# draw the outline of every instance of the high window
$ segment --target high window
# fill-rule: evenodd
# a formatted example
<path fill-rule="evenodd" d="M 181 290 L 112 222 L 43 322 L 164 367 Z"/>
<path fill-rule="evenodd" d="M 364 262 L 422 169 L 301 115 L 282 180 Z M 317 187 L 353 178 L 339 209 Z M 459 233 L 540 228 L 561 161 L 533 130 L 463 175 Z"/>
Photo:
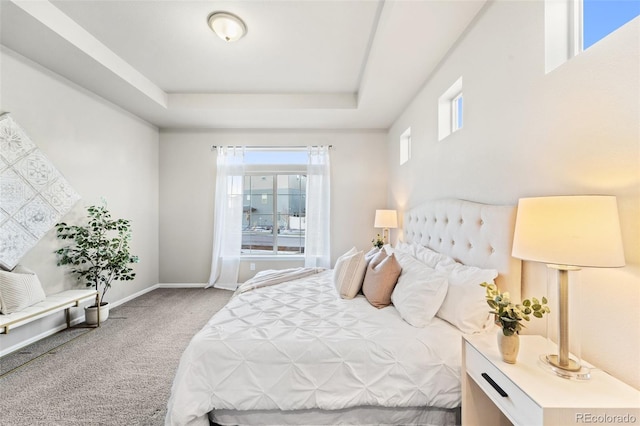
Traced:
<path fill-rule="evenodd" d="M 463 96 L 461 91 L 451 101 L 451 125 L 452 133 L 462 128 L 463 120 Z"/>
<path fill-rule="evenodd" d="M 438 98 L 438 135 L 440 141 L 463 127 L 463 104 L 462 77 L 461 77 Z"/>
<path fill-rule="evenodd" d="M 640 15 L 640 3 L 636 0 L 545 0 L 545 66 L 546 72 L 550 72 L 574 56 L 589 48 L 608 35 Z"/>
<path fill-rule="evenodd" d="M 582 0 L 582 34 L 583 50 L 588 48 L 611 33 L 636 17 L 640 15 L 640 2 L 636 0 Z"/>
<path fill-rule="evenodd" d="M 406 163 L 411 157 L 411 128 L 409 128 L 404 131 L 400 137 L 400 165 Z"/>

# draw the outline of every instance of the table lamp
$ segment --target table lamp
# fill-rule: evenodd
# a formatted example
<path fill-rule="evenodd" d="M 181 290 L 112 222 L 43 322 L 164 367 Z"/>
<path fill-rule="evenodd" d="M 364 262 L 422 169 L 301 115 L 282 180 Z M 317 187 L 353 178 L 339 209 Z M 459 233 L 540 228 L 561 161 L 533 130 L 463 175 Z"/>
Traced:
<path fill-rule="evenodd" d="M 544 263 L 552 270 L 556 271 L 558 286 L 557 302 L 558 312 L 557 354 L 550 354 L 540 358 L 557 375 L 567 378 L 588 379 L 590 375 L 588 369 L 569 356 L 569 273 L 575 274 L 583 267 L 621 267 L 625 265 L 616 199 L 612 196 L 555 196 L 551 197 L 523 198 L 519 200 L 516 219 L 512 255 L 518 259 Z"/>
<path fill-rule="evenodd" d="M 388 243 L 389 235 L 389 228 L 397 228 L 397 214 L 396 210 L 376 210 L 374 222 L 374 228 L 383 228 L 383 240 L 385 244 Z"/>

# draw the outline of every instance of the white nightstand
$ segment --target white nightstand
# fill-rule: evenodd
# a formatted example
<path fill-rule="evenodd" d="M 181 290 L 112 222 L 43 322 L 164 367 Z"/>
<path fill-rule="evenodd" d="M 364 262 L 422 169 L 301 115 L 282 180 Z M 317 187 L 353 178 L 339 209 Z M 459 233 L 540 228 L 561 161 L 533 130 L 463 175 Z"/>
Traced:
<path fill-rule="evenodd" d="M 524 426 L 547 425 L 559 425 L 563 426 L 593 424 L 601 425 L 610 424 L 640 424 L 640 392 L 600 370 L 593 369 L 591 379 L 577 381 L 560 378 L 544 368 L 539 360 L 540 355 L 549 352 L 548 341 L 540 336 L 520 336 L 520 350 L 516 364 L 508 364 L 502 361 L 497 348 L 496 335 L 492 333 L 485 335 L 464 336 L 462 343 L 462 425 L 507 425 L 511 424 Z"/>

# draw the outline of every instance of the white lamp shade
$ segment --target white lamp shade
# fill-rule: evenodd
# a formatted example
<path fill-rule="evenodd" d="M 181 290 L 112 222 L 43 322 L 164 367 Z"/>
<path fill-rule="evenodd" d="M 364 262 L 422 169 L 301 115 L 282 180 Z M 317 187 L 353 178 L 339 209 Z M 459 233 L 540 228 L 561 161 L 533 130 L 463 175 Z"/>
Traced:
<path fill-rule="evenodd" d="M 519 200 L 516 221 L 512 254 L 516 258 L 550 264 L 584 267 L 621 267 L 625 264 L 616 199 L 612 196 L 558 196 L 554 197 L 524 198 Z"/>
<path fill-rule="evenodd" d="M 374 228 L 397 228 L 397 214 L 396 210 L 376 210 L 374 222 Z"/>

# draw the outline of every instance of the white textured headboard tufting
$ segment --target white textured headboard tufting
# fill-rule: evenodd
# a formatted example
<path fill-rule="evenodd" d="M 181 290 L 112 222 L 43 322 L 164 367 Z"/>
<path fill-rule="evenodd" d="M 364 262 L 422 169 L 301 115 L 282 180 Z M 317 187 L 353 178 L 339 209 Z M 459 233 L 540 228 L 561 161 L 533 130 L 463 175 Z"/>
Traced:
<path fill-rule="evenodd" d="M 443 199 L 428 202 L 405 212 L 403 220 L 403 241 L 417 243 L 436 251 L 450 256 L 464 264 L 489 269 L 497 269 L 499 273 L 496 283 L 501 291 L 509 291 L 513 300 L 521 301 L 521 261 L 512 257 L 511 254 L 516 214 L 516 207 L 490 205 L 455 199 Z"/>

